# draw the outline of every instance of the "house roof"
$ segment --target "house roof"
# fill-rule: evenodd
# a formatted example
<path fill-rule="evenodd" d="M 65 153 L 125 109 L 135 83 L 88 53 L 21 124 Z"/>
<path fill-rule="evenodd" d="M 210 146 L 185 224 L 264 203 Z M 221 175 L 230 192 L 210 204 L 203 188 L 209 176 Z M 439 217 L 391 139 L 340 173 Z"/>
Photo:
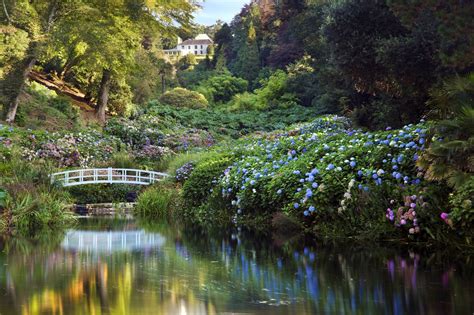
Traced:
<path fill-rule="evenodd" d="M 213 44 L 212 40 L 206 39 L 200 40 L 192 39 L 188 39 L 179 44 L 180 45 L 209 45 Z"/>

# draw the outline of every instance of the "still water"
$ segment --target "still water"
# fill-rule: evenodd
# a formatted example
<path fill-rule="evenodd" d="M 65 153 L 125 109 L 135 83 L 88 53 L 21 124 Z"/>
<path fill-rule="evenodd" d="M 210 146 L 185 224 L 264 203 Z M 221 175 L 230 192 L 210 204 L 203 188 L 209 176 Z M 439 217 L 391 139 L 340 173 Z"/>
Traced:
<path fill-rule="evenodd" d="M 255 236 L 241 231 L 209 233 L 193 227 L 181 228 L 166 224 L 152 225 L 131 220 L 99 219 L 87 219 L 81 221 L 75 229 L 53 235 L 43 235 L 33 240 L 13 239 L 3 241 L 0 259 L 0 314 L 251 314 L 474 314 L 474 269 L 468 258 L 416 252 L 405 249 L 379 249 L 356 246 L 335 247 L 304 244 L 303 240 L 283 241 L 274 237 Z"/>

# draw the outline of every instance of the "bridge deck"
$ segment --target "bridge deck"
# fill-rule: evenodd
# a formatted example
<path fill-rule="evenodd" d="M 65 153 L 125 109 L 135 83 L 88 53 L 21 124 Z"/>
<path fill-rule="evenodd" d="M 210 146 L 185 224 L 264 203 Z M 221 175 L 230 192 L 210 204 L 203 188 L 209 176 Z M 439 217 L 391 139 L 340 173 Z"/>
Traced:
<path fill-rule="evenodd" d="M 50 175 L 52 183 L 59 183 L 65 187 L 89 184 L 99 184 L 103 183 L 110 184 L 150 185 L 169 176 L 169 174 L 145 170 L 112 168 L 96 168 L 94 169 L 87 169 L 71 170 L 55 173 Z"/>

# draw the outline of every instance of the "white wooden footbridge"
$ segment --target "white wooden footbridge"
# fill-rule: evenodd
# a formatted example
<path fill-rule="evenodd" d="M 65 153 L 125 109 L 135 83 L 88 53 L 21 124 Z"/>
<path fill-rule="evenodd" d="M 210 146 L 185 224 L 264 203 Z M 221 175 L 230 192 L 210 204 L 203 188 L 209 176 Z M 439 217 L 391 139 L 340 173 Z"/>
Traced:
<path fill-rule="evenodd" d="M 71 170 L 55 173 L 50 175 L 51 181 L 53 183 L 58 183 L 63 186 L 66 187 L 90 184 L 118 184 L 141 185 L 149 185 L 162 180 L 169 176 L 168 174 L 159 172 L 133 169 L 111 168 L 96 168 L 92 169 L 85 169 Z"/>

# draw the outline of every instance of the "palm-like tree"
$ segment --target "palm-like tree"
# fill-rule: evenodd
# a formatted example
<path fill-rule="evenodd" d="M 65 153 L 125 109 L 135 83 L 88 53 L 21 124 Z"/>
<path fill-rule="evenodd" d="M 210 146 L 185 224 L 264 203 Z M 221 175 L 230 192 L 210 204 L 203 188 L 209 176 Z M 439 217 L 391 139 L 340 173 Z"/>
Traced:
<path fill-rule="evenodd" d="M 458 188 L 464 184 L 474 174 L 474 107 L 471 105 L 460 110 L 450 119 L 440 121 L 433 129 L 437 139 L 432 141 L 428 148 L 419 160 L 419 165 L 426 170 L 426 177 L 431 180 L 446 180 L 451 187 Z"/>

